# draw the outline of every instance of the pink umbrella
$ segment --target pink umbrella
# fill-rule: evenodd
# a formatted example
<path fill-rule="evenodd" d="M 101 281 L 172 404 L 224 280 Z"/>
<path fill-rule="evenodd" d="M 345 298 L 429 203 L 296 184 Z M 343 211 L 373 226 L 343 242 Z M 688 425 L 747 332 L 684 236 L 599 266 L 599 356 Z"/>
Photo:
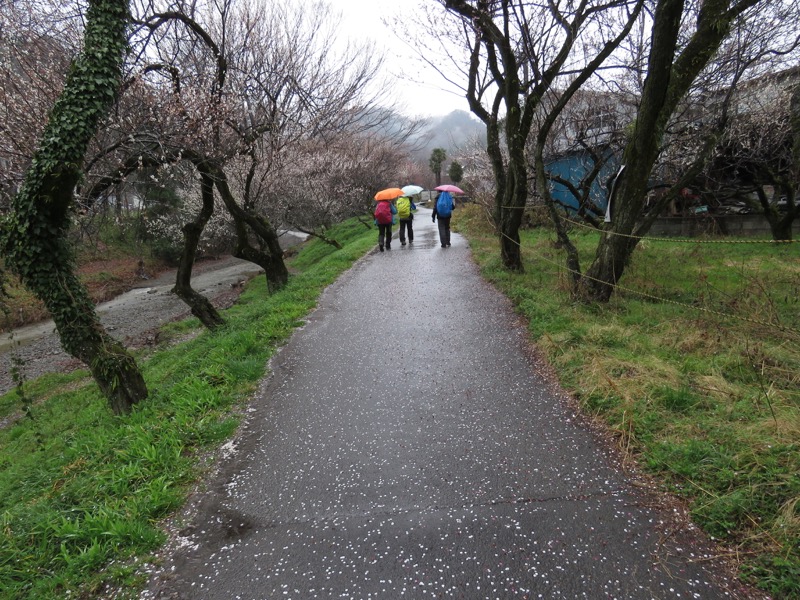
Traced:
<path fill-rule="evenodd" d="M 465 192 L 455 185 L 446 184 L 438 186 L 434 190 L 441 191 L 445 191 L 456 194 L 465 194 Z"/>

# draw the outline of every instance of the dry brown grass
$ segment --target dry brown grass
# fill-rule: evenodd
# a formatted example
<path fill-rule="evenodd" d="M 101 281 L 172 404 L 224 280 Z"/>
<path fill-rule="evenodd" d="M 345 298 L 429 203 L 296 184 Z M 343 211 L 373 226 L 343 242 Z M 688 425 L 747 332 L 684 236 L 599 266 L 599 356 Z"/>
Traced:
<path fill-rule="evenodd" d="M 112 259 L 87 261 L 79 265 L 77 274 L 86 287 L 94 303 L 98 304 L 112 299 L 129 290 L 142 281 L 140 274 L 141 269 L 151 277 L 163 272 L 168 266 L 158 261 L 152 260 L 145 261 L 137 257 L 127 257 Z M 7 315 L 0 315 L 0 332 L 44 320 L 50 317 L 43 303 L 22 285 L 16 277 L 9 277 L 8 292 L 9 296 L 4 302 L 7 308 Z"/>

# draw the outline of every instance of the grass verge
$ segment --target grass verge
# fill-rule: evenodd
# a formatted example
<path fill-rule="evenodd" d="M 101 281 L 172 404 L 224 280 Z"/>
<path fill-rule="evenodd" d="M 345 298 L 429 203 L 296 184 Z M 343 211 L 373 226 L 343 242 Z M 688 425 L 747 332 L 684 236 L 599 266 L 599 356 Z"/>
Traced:
<path fill-rule="evenodd" d="M 236 305 L 225 312 L 226 326 L 215 332 L 204 331 L 183 344 L 158 350 L 140 361 L 151 395 L 127 417 L 114 417 L 86 373 L 47 376 L 24 386 L 25 403 L 30 409 L 29 415 L 0 429 L 0 597 L 33 600 L 97 597 L 110 589 L 126 589 L 132 598 L 143 581 L 139 568 L 165 540 L 158 522 L 182 506 L 191 485 L 202 475 L 198 455 L 229 437 L 239 425 L 235 408 L 249 397 L 264 374 L 267 360 L 315 306 L 320 292 L 374 245 L 374 232 L 351 220 L 330 232 L 345 247 L 338 251 L 319 241 L 310 241 L 291 263 L 294 275 L 285 289 L 268 297 L 263 276 L 251 282 Z M 15 390 L 0 398 L 0 420 L 20 408 L 20 397 Z M 190 320 L 172 328 L 199 328 L 197 320 Z"/>
<path fill-rule="evenodd" d="M 467 236 L 483 276 L 509 297 L 527 321 L 532 339 L 545 351 L 563 386 L 574 395 L 585 411 L 613 430 L 621 448 L 690 504 L 693 518 L 708 534 L 735 550 L 743 578 L 780 598 L 800 598 L 800 362 L 800 293 L 800 257 L 797 245 L 674 243 L 643 241 L 639 246 L 621 284 L 629 291 L 619 291 L 608 305 L 585 305 L 571 301 L 562 251 L 556 249 L 554 233 L 542 228 L 521 233 L 525 273 L 511 273 L 501 266 L 498 239 L 477 205 L 460 210 L 453 222 Z M 599 237 L 593 231 L 572 233 L 585 267 L 592 258 Z"/>

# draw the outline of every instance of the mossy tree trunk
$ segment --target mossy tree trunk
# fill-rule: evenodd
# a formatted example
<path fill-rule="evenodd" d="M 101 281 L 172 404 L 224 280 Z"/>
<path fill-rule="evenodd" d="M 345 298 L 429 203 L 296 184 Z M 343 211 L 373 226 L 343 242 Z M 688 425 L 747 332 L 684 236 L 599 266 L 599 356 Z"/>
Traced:
<path fill-rule="evenodd" d="M 505 269 L 523 271 L 519 232 L 529 192 L 528 144 L 534 122 L 539 122 L 543 116 L 556 116 L 577 88 L 570 83 L 568 94 L 554 93 L 553 86 L 569 72 L 567 79 L 587 81 L 626 36 L 641 10 L 642 1 L 632 3 L 621 32 L 597 46 L 597 54 L 578 57 L 576 43 L 594 26 L 594 12 L 624 8 L 611 2 L 602 7 L 580 2 L 565 14 L 555 3 L 532 5 L 522 2 L 474 3 L 463 0 L 445 0 L 445 9 L 463 17 L 462 25 L 472 39 L 466 96 L 471 110 L 486 126 L 487 150 L 495 181 L 494 219 L 500 236 L 501 258 Z M 556 30 L 564 31 L 558 44 L 541 53 L 537 47 L 540 37 L 532 32 Z M 560 98 L 558 109 L 550 106 L 550 98 Z M 575 68 L 584 58 L 589 60 Z M 540 185 L 548 185 L 543 179 Z"/>
<path fill-rule="evenodd" d="M 50 115 L 39 146 L 19 192 L 13 199 L 11 210 L 3 225 L 2 248 L 6 264 L 47 307 L 54 320 L 64 349 L 87 365 L 114 412 L 118 414 L 129 412 L 133 404 L 147 397 L 147 388 L 133 357 L 103 329 L 88 294 L 75 274 L 73 253 L 66 239 L 70 224 L 74 190 L 81 177 L 81 168 L 87 147 L 102 117 L 113 103 L 119 87 L 121 67 L 126 46 L 128 0 L 89 0 L 83 51 L 71 68 L 63 90 Z"/>
<path fill-rule="evenodd" d="M 187 223 L 183 226 L 184 246 L 176 276 L 176 283 L 173 291 L 190 307 L 192 314 L 198 318 L 208 329 L 215 329 L 224 324 L 224 320 L 208 298 L 194 290 L 191 285 L 191 278 L 199 241 L 205 227 L 213 214 L 214 204 L 213 192 L 214 188 L 214 181 L 201 164 L 197 166 L 201 175 L 201 187 L 202 207 L 200 212 L 193 221 Z"/>
<path fill-rule="evenodd" d="M 253 208 L 246 208 L 239 203 L 230 188 L 224 167 L 212 159 L 184 148 L 182 156 L 193 163 L 204 179 L 213 183 L 226 209 L 233 219 L 237 237 L 237 243 L 233 253 L 234 256 L 258 265 L 264 269 L 270 293 L 280 290 L 288 283 L 289 273 L 284 261 L 278 234 L 267 218 L 258 214 Z M 254 246 L 250 240 L 251 234 L 255 239 L 259 247 Z M 204 203 L 212 198 L 204 196 Z M 203 223 L 198 233 L 202 232 Z"/>
<path fill-rule="evenodd" d="M 599 242 L 594 259 L 581 282 L 583 296 L 594 301 L 607 302 L 613 294 L 615 286 L 622 276 L 638 243 L 638 236 L 644 236 L 655 218 L 654 214 L 647 215 L 644 209 L 648 190 L 648 182 L 659 154 L 669 120 L 695 80 L 711 59 L 729 33 L 732 22 L 746 10 L 763 0 L 707 0 L 698 15 L 697 29 L 679 54 L 678 45 L 686 0 L 658 0 L 654 15 L 651 46 L 648 62 L 647 75 L 631 138 L 624 151 L 622 161 L 626 168 L 617 181 L 617 188 L 611 207 L 612 223 Z"/>
<path fill-rule="evenodd" d="M 237 234 L 237 243 L 233 254 L 237 257 L 259 265 L 265 272 L 269 292 L 273 293 L 285 287 L 289 279 L 289 273 L 283 258 L 283 251 L 280 245 L 278 234 L 266 217 L 258 214 L 253 210 L 244 208 L 239 204 L 231 191 L 224 171 L 219 167 L 213 167 L 213 176 L 216 187 L 227 210 L 234 220 L 235 227 Z M 250 232 L 257 239 L 258 247 L 254 246 L 250 241 Z"/>

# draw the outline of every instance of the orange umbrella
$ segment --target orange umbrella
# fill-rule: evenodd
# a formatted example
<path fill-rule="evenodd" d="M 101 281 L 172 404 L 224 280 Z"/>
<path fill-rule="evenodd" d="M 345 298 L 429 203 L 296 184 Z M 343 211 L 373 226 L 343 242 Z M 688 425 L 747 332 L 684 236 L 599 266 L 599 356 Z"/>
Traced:
<path fill-rule="evenodd" d="M 376 201 L 389 200 L 393 200 L 399 197 L 404 195 L 403 189 L 397 188 L 389 188 L 377 192 L 374 198 Z"/>

